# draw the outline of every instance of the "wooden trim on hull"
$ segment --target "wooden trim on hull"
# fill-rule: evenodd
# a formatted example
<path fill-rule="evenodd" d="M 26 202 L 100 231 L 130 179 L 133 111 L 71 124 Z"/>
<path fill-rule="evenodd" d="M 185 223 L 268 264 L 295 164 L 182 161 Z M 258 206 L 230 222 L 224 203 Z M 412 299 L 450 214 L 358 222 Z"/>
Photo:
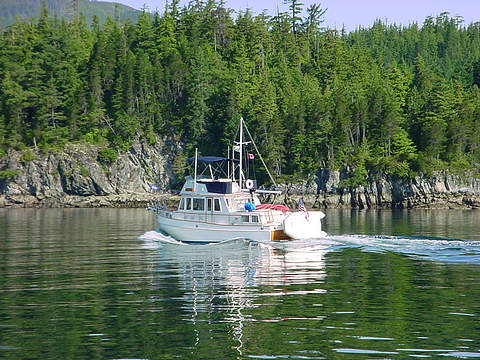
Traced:
<path fill-rule="evenodd" d="M 283 230 L 275 230 L 270 232 L 270 239 L 271 241 L 280 240 L 291 240 L 291 238 L 286 234 L 285 234 Z"/>

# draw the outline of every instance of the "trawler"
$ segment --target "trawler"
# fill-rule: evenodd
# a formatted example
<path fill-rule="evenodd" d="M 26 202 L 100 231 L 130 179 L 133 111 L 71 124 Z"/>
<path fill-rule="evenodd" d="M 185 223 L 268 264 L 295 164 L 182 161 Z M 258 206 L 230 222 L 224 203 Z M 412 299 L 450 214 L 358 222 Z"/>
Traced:
<path fill-rule="evenodd" d="M 197 150 L 194 157 L 186 160 L 194 165 L 194 175 L 187 176 L 180 193 L 180 200 L 177 210 L 171 211 L 159 204 L 149 204 L 148 209 L 156 212 L 160 230 L 177 240 L 185 242 L 203 243 L 220 242 L 240 238 L 261 242 L 279 240 L 317 238 L 327 236 L 321 227 L 321 220 L 325 215 L 320 211 L 308 211 L 302 201 L 298 211 L 292 212 L 287 206 L 279 204 L 261 204 L 258 194 L 280 195 L 281 191 L 257 189 L 256 181 L 245 177 L 243 163 L 245 159 L 254 156 L 250 153 L 244 154 L 244 147 L 251 142 L 274 184 L 275 182 L 264 162 L 243 120 L 240 118 L 239 135 L 239 142 L 235 142 L 230 157 L 198 156 Z M 251 141 L 244 141 L 244 130 L 248 135 Z"/>

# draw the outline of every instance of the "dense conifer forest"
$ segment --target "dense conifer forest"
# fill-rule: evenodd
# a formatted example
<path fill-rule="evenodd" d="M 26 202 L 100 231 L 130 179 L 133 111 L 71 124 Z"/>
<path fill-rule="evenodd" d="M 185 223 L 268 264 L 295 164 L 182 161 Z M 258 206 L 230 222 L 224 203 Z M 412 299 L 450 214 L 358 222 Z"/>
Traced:
<path fill-rule="evenodd" d="M 465 171 L 478 168 L 480 159 L 480 23 L 464 24 L 461 18 L 444 13 L 408 27 L 391 25 L 378 21 L 370 28 L 362 28 L 350 33 L 322 28 L 322 23 L 328 13 L 317 4 L 302 10 L 299 1 L 290 0 L 290 11 L 272 16 L 247 12 L 235 14 L 218 0 L 194 1 L 184 8 L 174 0 L 168 3 L 164 12 L 152 15 L 143 10 L 136 24 L 109 19 L 101 26 L 97 20 L 88 25 L 81 19 L 72 21 L 49 16 L 46 6 L 37 20 L 16 22 L 0 32 L 0 155 L 10 148 L 58 151 L 68 142 L 88 142 L 115 149 L 101 153 L 106 160 L 115 158 L 115 151 L 125 151 L 136 137 L 142 137 L 153 143 L 160 136 L 183 142 L 185 151 L 179 157 L 191 155 L 197 146 L 204 155 L 225 154 L 235 133 L 239 117 L 243 116 L 271 170 L 278 176 L 306 177 L 321 168 L 348 170 L 347 186 L 365 183 L 368 174 L 382 173 L 395 177 L 410 177 L 420 172 L 428 174 L 435 170 Z"/>
<path fill-rule="evenodd" d="M 130 7 L 115 2 L 94 0 L 0 0 L 0 27 L 6 27 L 12 24 L 18 19 L 38 18 L 40 14 L 43 2 L 48 9 L 50 16 L 66 17 L 70 20 L 76 16 L 76 12 L 80 12 L 89 24 L 95 15 L 99 22 L 104 23 L 107 17 L 111 17 L 121 21 L 129 20 L 136 23 L 139 11 Z"/>

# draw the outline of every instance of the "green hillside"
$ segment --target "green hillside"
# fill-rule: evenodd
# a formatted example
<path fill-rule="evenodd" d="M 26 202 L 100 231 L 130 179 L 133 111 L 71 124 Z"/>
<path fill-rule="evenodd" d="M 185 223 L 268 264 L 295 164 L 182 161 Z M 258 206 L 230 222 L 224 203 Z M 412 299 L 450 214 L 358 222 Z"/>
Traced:
<path fill-rule="evenodd" d="M 67 143 L 85 141 L 103 146 L 108 142 L 113 149 L 99 155 L 105 163 L 113 160 L 118 151 L 125 151 L 140 136 L 153 143 L 159 135 L 184 143 L 184 156 L 192 156 L 196 148 L 204 155 L 228 153 L 240 115 L 244 118 L 266 163 L 277 178 L 306 178 L 322 168 L 345 170 L 350 176 L 342 181 L 345 186 L 367 185 L 367 179 L 380 173 L 403 178 L 445 169 L 463 174 L 472 170 L 480 172 L 480 25 L 464 24 L 459 17 L 451 17 L 446 13 L 427 18 L 421 27 L 416 23 L 403 27 L 376 22 L 371 28 L 357 30 L 348 34 L 321 28 L 323 10 L 317 6 L 309 8 L 308 17 L 302 19 L 286 13 L 271 17 L 244 12 L 233 17 L 234 11 L 224 8 L 222 0 L 200 1 L 181 10 L 175 0 L 160 15 L 141 12 L 136 23 L 108 21 L 102 26 L 88 28 L 84 22 L 57 21 L 45 12 L 36 22 L 17 23 L 0 33 L 0 156 L 10 149 L 36 148 L 55 152 Z"/>
<path fill-rule="evenodd" d="M 127 6 L 111 2 L 101 1 L 79 0 L 79 13 L 84 16 L 87 23 L 90 24 L 95 14 L 103 24 L 107 17 L 117 18 L 121 21 L 129 20 L 136 23 L 139 11 Z M 0 0 L 0 26 L 4 28 L 12 24 L 16 18 L 22 19 L 39 18 L 42 4 L 42 0 Z M 73 16 L 73 0 L 46 0 L 46 2 L 49 12 L 58 16 L 70 18 Z"/>

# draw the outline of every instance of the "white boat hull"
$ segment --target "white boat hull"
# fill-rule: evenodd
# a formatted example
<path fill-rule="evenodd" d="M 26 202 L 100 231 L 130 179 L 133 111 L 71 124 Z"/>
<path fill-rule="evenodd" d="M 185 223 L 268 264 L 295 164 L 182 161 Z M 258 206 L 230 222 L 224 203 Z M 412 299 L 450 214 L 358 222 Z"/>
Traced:
<path fill-rule="evenodd" d="M 241 225 L 221 224 L 193 221 L 188 221 L 168 218 L 158 214 L 157 219 L 161 230 L 177 240 L 187 242 L 200 242 L 205 243 L 226 241 L 233 239 L 242 238 L 261 242 L 266 241 L 275 240 L 278 236 L 278 232 L 283 234 L 282 227 L 255 225 Z"/>
<path fill-rule="evenodd" d="M 325 237 L 327 235 L 321 228 L 321 219 L 326 215 L 322 212 L 319 211 L 315 212 L 309 212 L 307 217 L 306 212 L 297 212 L 289 214 L 282 222 L 275 225 L 262 225 L 261 223 L 251 224 L 223 224 L 199 221 L 178 219 L 159 214 L 157 218 L 160 230 L 171 236 L 177 240 L 187 242 L 200 242 L 204 243 L 225 241 L 233 239 L 242 238 L 262 242 L 276 240 L 317 238 Z"/>
<path fill-rule="evenodd" d="M 286 217 L 283 223 L 284 229 L 285 234 L 294 239 L 298 239 L 319 238 L 324 237 L 328 234 L 321 229 L 321 221 L 325 216 L 324 212 L 318 211 L 307 212 L 295 212 Z"/>

